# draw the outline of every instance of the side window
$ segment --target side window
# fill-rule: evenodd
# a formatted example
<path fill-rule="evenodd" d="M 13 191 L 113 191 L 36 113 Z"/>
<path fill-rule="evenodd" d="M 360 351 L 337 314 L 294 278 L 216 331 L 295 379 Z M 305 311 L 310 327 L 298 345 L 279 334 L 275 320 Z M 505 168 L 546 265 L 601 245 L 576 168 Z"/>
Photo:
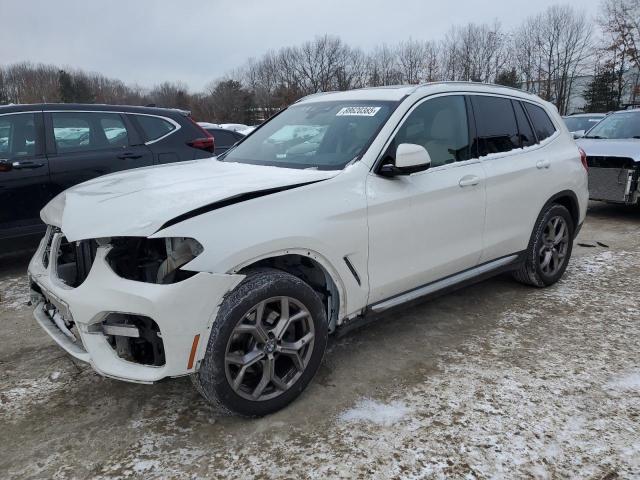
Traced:
<path fill-rule="evenodd" d="M 127 130 L 120 116 L 111 115 L 111 116 L 100 119 L 100 125 L 104 132 L 108 143 L 113 146 L 125 147 L 129 144 Z"/>
<path fill-rule="evenodd" d="M 394 140 L 394 148 L 403 143 L 417 144 L 426 148 L 431 158 L 431 166 L 437 166 L 458 161 L 467 160 L 471 158 L 466 104 L 463 96 L 444 96 L 425 101 L 412 112 L 401 127 Z"/>
<path fill-rule="evenodd" d="M 175 125 L 168 121 L 159 117 L 144 115 L 133 115 L 142 129 L 145 137 L 145 142 L 154 141 L 166 135 L 176 129 Z"/>
<path fill-rule="evenodd" d="M 520 101 L 513 101 L 513 104 L 516 116 L 520 138 L 522 143 L 522 147 L 525 147 L 533 145 L 536 143 L 536 138 L 534 134 L 530 123 L 526 115 L 523 107 Z"/>
<path fill-rule="evenodd" d="M 556 131 L 555 127 L 544 109 L 536 105 L 526 102 L 524 102 L 525 107 L 533 124 L 534 129 L 537 135 L 538 141 L 541 141 L 553 135 Z"/>
<path fill-rule="evenodd" d="M 56 149 L 60 153 L 70 153 L 122 147 L 128 145 L 128 137 L 126 128 L 119 114 L 115 113 L 73 112 L 51 112 Z"/>
<path fill-rule="evenodd" d="M 472 102 L 476 123 L 478 149 L 480 157 L 495 153 L 507 152 L 520 147 L 520 142 L 518 128 L 513 107 L 510 99 L 499 97 L 495 97 L 475 95 L 470 97 Z"/>
<path fill-rule="evenodd" d="M 35 114 L 28 113 L 26 114 L 18 114 L 4 115 L 0 116 L 0 158 L 4 158 L 9 159 L 30 156 L 36 154 L 36 143 L 37 139 L 35 123 Z"/>

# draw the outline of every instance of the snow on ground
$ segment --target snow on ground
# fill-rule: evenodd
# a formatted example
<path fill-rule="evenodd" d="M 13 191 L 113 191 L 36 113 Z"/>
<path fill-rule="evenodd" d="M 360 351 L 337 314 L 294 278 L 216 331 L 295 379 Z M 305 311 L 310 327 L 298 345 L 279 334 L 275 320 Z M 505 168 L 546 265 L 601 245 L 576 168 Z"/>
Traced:
<path fill-rule="evenodd" d="M 157 455 L 147 458 L 149 446 L 139 445 L 138 454 L 126 461 L 127 469 L 104 466 L 103 475 L 125 475 L 143 468 L 146 478 L 160 478 L 176 474 L 175 466 L 183 464 L 189 456 L 201 472 L 215 472 L 218 477 L 387 478 L 638 478 L 640 474 L 640 398 L 637 393 L 640 379 L 636 368 L 640 359 L 640 312 L 634 290 L 620 273 L 640 266 L 640 253 L 624 252 L 599 252 L 574 259 L 565 281 L 550 289 L 528 291 L 495 319 L 495 328 L 469 336 L 457 349 L 443 353 L 436 373 L 424 377 L 409 388 L 395 389 L 390 398 L 362 398 L 312 431 L 291 425 L 236 439 L 227 437 L 211 450 L 175 444 L 159 435 L 152 442 Z M 614 353 L 622 350 L 636 353 L 636 358 Z M 615 315 L 606 315 L 610 308 L 616 308 Z"/>
<path fill-rule="evenodd" d="M 396 401 L 387 404 L 367 398 L 361 400 L 352 408 L 342 413 L 339 417 L 340 420 L 346 422 L 369 422 L 382 425 L 391 425 L 396 423 L 406 416 L 410 411 L 404 403 Z"/>
<path fill-rule="evenodd" d="M 28 303 L 30 299 L 30 295 L 26 276 L 19 276 L 0 279 L 0 310 L 16 311 L 25 307 Z"/>
<path fill-rule="evenodd" d="M 356 358 L 400 360 L 397 375 L 386 372 L 364 388 L 349 390 L 350 383 L 359 381 L 358 370 L 365 372 L 382 368 L 374 360 L 337 368 L 327 379 L 316 379 L 311 389 L 287 410 L 261 420 L 215 417 L 183 379 L 152 386 L 133 386 L 102 379 L 85 369 L 80 373 L 51 345 L 24 353 L 24 359 L 15 365 L 0 357 L 0 369 L 10 373 L 0 380 L 0 421 L 12 442 L 0 435 L 8 453 L 0 453 L 0 468 L 9 472 L 8 477 L 107 478 L 410 478 L 591 478 L 595 479 L 640 478 L 640 310 L 637 279 L 640 272 L 640 251 L 593 249 L 573 258 L 565 279 L 550 289 L 531 289 L 499 281 L 468 289 L 429 306 L 411 310 L 389 330 L 377 326 L 379 334 L 359 341 L 358 332 L 337 342 L 344 347 L 327 355 L 347 362 Z M 427 353 L 412 345 L 395 357 L 385 352 L 387 338 L 404 329 L 423 342 L 442 337 L 442 345 L 437 348 L 433 368 L 419 368 Z M 23 310 L 28 297 L 24 278 L 0 279 L 1 310 Z M 46 355 L 37 365 L 39 375 L 18 375 L 19 367 L 28 361 L 36 365 L 39 354 Z M 449 318 L 448 313 L 460 323 L 446 327 L 427 315 Z M 327 415 L 314 414 L 328 401 Z M 36 415 L 37 423 L 30 424 L 30 415 Z"/>

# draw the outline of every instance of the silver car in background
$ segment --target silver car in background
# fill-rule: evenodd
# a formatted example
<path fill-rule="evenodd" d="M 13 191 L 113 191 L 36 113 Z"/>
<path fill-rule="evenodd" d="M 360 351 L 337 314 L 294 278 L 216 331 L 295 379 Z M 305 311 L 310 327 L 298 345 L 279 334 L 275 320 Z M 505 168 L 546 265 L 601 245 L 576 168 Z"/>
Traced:
<path fill-rule="evenodd" d="M 568 116 L 563 116 L 562 118 L 571 134 L 576 138 L 580 138 L 581 137 L 603 119 L 607 116 L 603 113 L 585 113 L 583 114 L 575 114 Z"/>
<path fill-rule="evenodd" d="M 640 176 L 640 109 L 632 109 L 612 113 L 605 118 L 587 132 L 585 136 L 576 141 L 586 154 L 589 171 L 589 195 L 591 199 L 623 204 L 637 204 L 640 196 L 639 182 Z"/>

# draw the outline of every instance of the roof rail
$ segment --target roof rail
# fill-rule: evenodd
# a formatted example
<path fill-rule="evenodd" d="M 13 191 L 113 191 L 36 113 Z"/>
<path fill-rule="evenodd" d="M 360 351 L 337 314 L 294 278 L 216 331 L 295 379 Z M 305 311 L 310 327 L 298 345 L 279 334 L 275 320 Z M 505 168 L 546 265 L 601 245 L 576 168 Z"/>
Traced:
<path fill-rule="evenodd" d="M 534 96 L 531 92 L 519 88 L 508 86 L 492 83 L 479 82 L 475 81 L 463 81 L 457 80 L 455 81 L 443 81 L 427 82 L 419 84 L 415 87 L 423 87 L 436 85 L 440 84 L 444 84 L 448 85 L 450 84 L 473 85 L 496 88 L 501 88 L 508 89 Z"/>

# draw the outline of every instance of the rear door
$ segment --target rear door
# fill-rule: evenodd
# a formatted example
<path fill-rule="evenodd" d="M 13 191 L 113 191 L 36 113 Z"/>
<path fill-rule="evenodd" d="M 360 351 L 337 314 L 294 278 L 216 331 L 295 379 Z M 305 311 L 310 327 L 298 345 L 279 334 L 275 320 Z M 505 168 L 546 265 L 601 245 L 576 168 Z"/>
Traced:
<path fill-rule="evenodd" d="M 59 192 L 84 181 L 113 172 L 153 165 L 153 156 L 149 149 L 138 140 L 137 132 L 132 131 L 122 114 L 114 112 L 56 111 L 45 113 L 45 122 L 47 133 L 51 180 L 55 190 Z"/>
<path fill-rule="evenodd" d="M 527 247 L 534 223 L 543 205 L 549 197 L 548 180 L 550 173 L 539 145 L 522 103 L 518 100 L 499 96 L 481 95 L 470 95 L 476 123 L 477 136 L 475 140 L 487 177 L 486 182 L 487 205 L 486 210 L 485 248 L 480 262 L 485 262 L 522 251 Z"/>
<path fill-rule="evenodd" d="M 5 165 L 0 170 L 0 236 L 4 238 L 38 232 L 43 229 L 38 213 L 51 197 L 49 167 L 44 148 L 42 112 L 27 112 L 0 115 L 0 159 Z"/>

